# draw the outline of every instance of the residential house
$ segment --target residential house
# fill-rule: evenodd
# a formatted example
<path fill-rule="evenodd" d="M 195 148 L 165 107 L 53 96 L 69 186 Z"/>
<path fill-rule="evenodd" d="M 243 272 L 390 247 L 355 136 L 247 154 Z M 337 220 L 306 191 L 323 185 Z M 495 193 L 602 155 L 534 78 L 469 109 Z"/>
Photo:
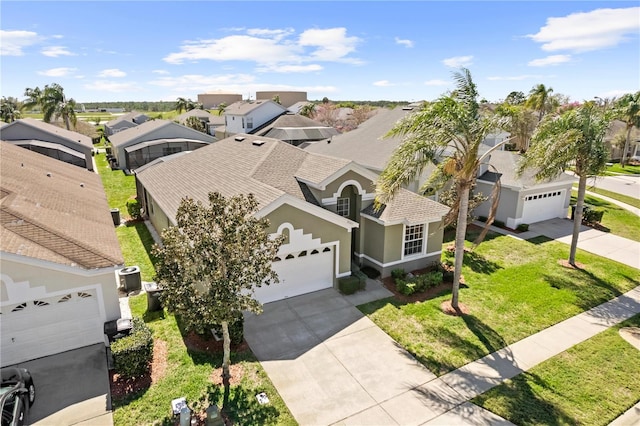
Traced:
<path fill-rule="evenodd" d="M 0 140 L 37 152 L 64 162 L 90 170 L 94 170 L 92 156 L 93 146 L 91 138 L 82 134 L 31 118 L 25 118 L 17 120 L 2 127 L 0 131 Z"/>
<path fill-rule="evenodd" d="M 496 177 L 500 176 L 502 185 L 498 210 L 496 219 L 513 228 L 522 223 L 530 224 L 556 217 L 566 217 L 571 195 L 571 188 L 574 178 L 567 174 L 562 174 L 550 182 L 536 183 L 529 171 L 519 178 L 515 174 L 515 168 L 520 155 L 514 152 L 497 150 L 490 155 L 489 163 L 481 165 L 475 192 L 488 196 L 495 182 Z M 357 162 L 378 174 L 382 172 L 395 150 L 402 142 L 402 137 L 385 137 L 396 122 L 412 112 L 412 108 L 408 106 L 389 110 L 382 109 L 375 115 L 350 132 L 343 133 L 328 140 L 306 145 L 304 149 L 311 152 L 349 159 Z M 429 177 L 433 169 L 433 166 L 426 168 L 422 175 L 406 187 L 412 191 L 417 191 Z M 483 149 L 485 151 L 498 142 L 503 141 L 506 135 L 496 131 L 488 137 Z M 475 209 L 474 214 L 478 216 L 488 216 L 489 204 L 486 202 Z"/>
<path fill-rule="evenodd" d="M 271 100 L 256 100 L 254 101 L 245 101 L 237 102 L 228 106 L 224 111 L 225 123 L 225 137 L 240 133 L 253 133 L 264 125 L 280 115 L 286 113 L 287 109 L 281 105 Z"/>
<path fill-rule="evenodd" d="M 214 142 L 216 139 L 212 136 L 168 120 L 151 120 L 132 128 L 117 133 L 110 138 L 112 154 L 118 168 L 126 170 L 133 170 L 160 157 L 183 151 L 193 151 Z"/>
<path fill-rule="evenodd" d="M 242 101 L 242 95 L 240 94 L 222 91 L 214 91 L 202 94 L 198 94 L 197 97 L 198 103 L 202 104 L 204 109 L 216 109 L 222 104 L 226 105 L 230 105 L 234 103 Z"/>
<path fill-rule="evenodd" d="M 187 122 L 190 117 L 195 117 L 204 125 L 207 134 L 214 135 L 215 137 L 215 128 L 224 125 L 224 117 L 211 113 L 206 110 L 196 108 L 189 111 L 182 113 L 173 120 L 187 127 L 188 123 Z"/>
<path fill-rule="evenodd" d="M 254 133 L 258 136 L 263 136 L 282 140 L 295 146 L 299 146 L 305 143 L 311 143 L 328 139 L 339 134 L 338 130 L 332 127 L 323 124 L 301 115 L 288 113 L 280 116 L 264 126 L 258 131 Z"/>
<path fill-rule="evenodd" d="M 610 159 L 617 162 L 621 161 L 627 132 L 626 123 L 620 120 L 613 120 L 605 135 L 604 141 L 610 152 Z M 631 159 L 635 157 L 636 161 L 640 162 L 640 129 L 633 127 L 630 133 L 630 141 L 627 153 L 627 160 Z"/>
<path fill-rule="evenodd" d="M 104 133 L 107 138 L 123 130 L 131 128 L 144 123 L 150 119 L 147 115 L 134 111 L 123 115 L 122 115 L 104 124 Z"/>
<path fill-rule="evenodd" d="M 94 344 L 104 342 L 104 323 L 120 318 L 117 271 L 124 263 L 108 204 L 100 178 L 97 174 L 24 149 L 5 142 L 0 142 L 0 312 L 0 365 L 5 366 Z"/>
<path fill-rule="evenodd" d="M 301 91 L 256 91 L 256 100 L 278 100 L 280 105 L 285 106 L 283 107 L 288 108 L 298 102 L 307 101 L 307 92 Z"/>
<path fill-rule="evenodd" d="M 158 232 L 174 224 L 176 213 L 182 198 L 189 197 L 206 203 L 210 192 L 218 192 L 227 197 L 239 194 L 254 194 L 259 204 L 258 216 L 268 218 L 270 222 L 269 233 L 286 235 L 286 239 L 273 263 L 273 268 L 279 274 L 280 283 L 256 289 L 256 298 L 264 303 L 336 286 L 338 278 L 351 275 L 353 262 L 373 267 L 387 277 L 394 268 L 412 270 L 429 266 L 440 259 L 443 236 L 442 221 L 448 207 L 403 189 L 394 201 L 378 210 L 373 209 L 376 174 L 353 161 L 310 153 L 279 140 L 245 134 L 238 134 L 202 148 L 195 152 L 166 157 L 135 171 L 138 193 L 145 214 Z"/>

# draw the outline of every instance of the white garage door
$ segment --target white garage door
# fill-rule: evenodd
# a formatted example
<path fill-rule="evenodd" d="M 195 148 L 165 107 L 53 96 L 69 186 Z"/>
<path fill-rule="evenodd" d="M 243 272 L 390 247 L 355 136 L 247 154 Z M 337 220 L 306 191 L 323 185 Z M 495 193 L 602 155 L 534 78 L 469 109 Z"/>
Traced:
<path fill-rule="evenodd" d="M 521 223 L 529 224 L 560 217 L 566 217 L 567 213 L 564 207 L 565 194 L 565 190 L 558 190 L 542 193 L 529 195 L 525 198 Z"/>
<path fill-rule="evenodd" d="M 97 298 L 95 291 L 76 291 L 61 295 L 39 300 L 34 300 L 13 306 L 4 306 L 0 318 L 1 342 L 1 362 L 2 366 L 13 364 L 97 343 L 104 341 L 103 332 L 103 322 L 100 317 Z"/>
<path fill-rule="evenodd" d="M 271 267 L 278 273 L 279 283 L 257 288 L 254 294 L 256 299 L 262 303 L 266 303 L 332 287 L 333 283 L 333 266 L 334 250 L 332 246 L 328 246 L 288 253 L 281 253 Z"/>

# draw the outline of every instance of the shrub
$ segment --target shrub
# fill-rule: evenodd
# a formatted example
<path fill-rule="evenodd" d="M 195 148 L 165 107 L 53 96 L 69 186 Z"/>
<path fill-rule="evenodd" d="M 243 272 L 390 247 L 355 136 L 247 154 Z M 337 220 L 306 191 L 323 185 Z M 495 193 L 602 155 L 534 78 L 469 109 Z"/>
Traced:
<path fill-rule="evenodd" d="M 137 198 L 135 198 L 127 200 L 126 205 L 129 215 L 132 219 L 137 220 L 141 218 L 141 207 L 139 202 Z"/>
<path fill-rule="evenodd" d="M 359 286 L 358 290 L 360 290 L 365 289 L 366 285 L 367 275 L 361 271 L 357 271 L 352 274 L 357 277 L 359 281 Z"/>
<path fill-rule="evenodd" d="M 601 221 L 605 210 L 601 209 L 589 208 L 585 208 L 583 212 L 583 221 L 590 224 L 602 222 Z"/>
<path fill-rule="evenodd" d="M 493 225 L 497 227 L 503 228 L 505 227 L 505 223 L 503 221 L 495 220 L 494 219 Z"/>
<path fill-rule="evenodd" d="M 343 277 L 338 280 L 338 284 L 339 290 L 342 294 L 349 295 L 354 293 L 361 288 L 360 279 L 358 276 L 352 275 L 347 277 Z"/>
<path fill-rule="evenodd" d="M 235 315 L 235 320 L 229 323 L 229 332 L 231 344 L 238 345 L 242 343 L 244 339 L 244 318 L 241 312 L 240 312 Z M 222 328 L 220 324 L 215 324 L 210 327 L 211 330 L 219 331 L 219 334 L 222 335 Z"/>
<path fill-rule="evenodd" d="M 391 271 L 391 275 L 394 280 L 403 279 L 405 278 L 407 274 L 406 273 L 404 270 L 405 269 L 398 268 L 400 269 L 395 269 Z"/>
<path fill-rule="evenodd" d="M 485 216 L 478 216 L 478 219 L 477 220 L 481 222 L 486 222 L 488 218 Z"/>
<path fill-rule="evenodd" d="M 153 343 L 152 332 L 140 317 L 134 317 L 132 320 L 132 328 L 130 334 L 115 341 L 110 345 L 114 363 L 114 369 L 117 373 L 126 378 L 132 378 L 141 376 L 148 373 L 153 356 Z"/>
<path fill-rule="evenodd" d="M 395 283 L 397 291 L 406 296 L 408 296 L 412 294 L 416 291 L 416 282 L 406 281 L 402 279 L 397 279 Z"/>
<path fill-rule="evenodd" d="M 517 231 L 524 232 L 528 231 L 529 227 L 529 224 L 521 223 L 516 228 Z"/>

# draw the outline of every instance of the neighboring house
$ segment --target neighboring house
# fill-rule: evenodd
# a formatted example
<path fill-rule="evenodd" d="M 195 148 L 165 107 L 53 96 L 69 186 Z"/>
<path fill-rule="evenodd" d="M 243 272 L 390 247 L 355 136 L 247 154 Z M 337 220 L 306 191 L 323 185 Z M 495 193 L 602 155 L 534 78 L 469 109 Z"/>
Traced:
<path fill-rule="evenodd" d="M 5 141 L 56 159 L 66 163 L 72 164 L 93 171 L 93 160 L 92 156 L 93 146 L 91 137 L 31 118 L 25 118 L 17 120 L 2 127 L 0 131 L 0 140 Z"/>
<path fill-rule="evenodd" d="M 479 177 L 475 192 L 481 192 L 488 196 L 495 181 L 496 171 L 501 177 L 502 186 L 496 220 L 502 221 L 508 226 L 513 228 L 522 223 L 529 224 L 556 217 L 566 217 L 570 200 L 573 178 L 567 174 L 563 174 L 553 181 L 545 183 L 536 183 L 529 172 L 520 178 L 515 178 L 515 169 L 519 154 L 513 152 L 496 150 L 490 157 L 490 166 L 482 165 L 479 171 Z M 382 110 L 353 130 L 334 137 L 330 140 L 311 144 L 304 147 L 307 151 L 349 159 L 357 162 L 378 174 L 382 172 L 395 150 L 402 141 L 402 137 L 384 137 L 397 121 L 413 111 L 411 107 L 399 107 L 392 110 Z M 412 191 L 417 191 L 428 178 L 433 170 L 432 166 L 426 168 L 422 175 L 406 187 Z M 487 137 L 486 149 L 505 139 L 509 135 L 497 132 Z M 473 211 L 477 216 L 488 216 L 489 204 L 484 203 Z"/>
<path fill-rule="evenodd" d="M 104 342 L 104 323 L 120 318 L 117 271 L 124 263 L 100 175 L 0 141 L 0 313 L 0 365 L 5 366 L 94 344 Z"/>
<path fill-rule="evenodd" d="M 296 114 L 289 113 L 279 116 L 274 120 L 255 133 L 255 135 L 268 137 L 281 140 L 296 146 L 306 143 L 311 143 L 328 139 L 339 134 L 338 130 L 332 127 L 326 126 L 309 118 Z"/>
<path fill-rule="evenodd" d="M 484 144 L 490 147 L 493 147 L 501 143 L 510 138 L 511 134 L 508 132 L 498 130 L 498 131 L 490 134 L 483 140 L 483 144 Z M 499 150 L 505 150 L 505 144 L 502 144 Z"/>
<path fill-rule="evenodd" d="M 626 137 L 626 124 L 620 120 L 613 120 L 606 134 L 604 141 L 610 151 L 610 160 L 619 161 L 621 160 L 624 147 L 624 141 Z M 630 141 L 627 153 L 627 160 L 636 157 L 640 162 L 640 129 L 633 127 L 630 133 Z"/>
<path fill-rule="evenodd" d="M 216 109 L 222 104 L 226 105 L 230 105 L 236 102 L 242 101 L 242 95 L 235 93 L 220 91 L 215 91 L 197 95 L 198 103 L 202 104 L 205 109 Z"/>
<path fill-rule="evenodd" d="M 287 109 L 281 105 L 271 100 L 256 100 L 254 101 L 245 101 L 237 102 L 227 107 L 224 112 L 225 122 L 225 131 L 227 137 L 238 133 L 253 133 L 267 123 L 279 116 L 287 112 Z"/>
<path fill-rule="evenodd" d="M 125 130 L 147 122 L 150 118 L 146 115 L 135 111 L 133 111 L 108 122 L 104 126 L 104 132 L 106 137 L 109 137 L 123 130 Z"/>
<path fill-rule="evenodd" d="M 306 105 L 310 104 L 314 105 L 314 103 L 306 100 L 302 101 L 299 101 L 288 107 L 287 108 L 288 112 L 289 112 L 293 114 L 299 114 L 299 113 Z"/>
<path fill-rule="evenodd" d="M 187 126 L 187 122 L 190 117 L 195 117 L 201 121 L 205 128 L 207 133 L 215 136 L 215 129 L 220 126 L 224 125 L 224 117 L 220 116 L 216 114 L 212 114 L 206 110 L 198 109 L 193 109 L 176 117 L 173 121 L 177 121 L 180 124 Z"/>
<path fill-rule="evenodd" d="M 212 136 L 168 120 L 152 120 L 113 135 L 110 139 L 112 147 L 112 152 L 118 168 L 126 170 L 133 170 L 158 158 L 183 151 L 192 151 L 214 142 L 216 139 Z"/>
<path fill-rule="evenodd" d="M 218 192 L 227 197 L 239 194 L 254 194 L 259 204 L 258 216 L 269 218 L 270 224 L 269 233 L 286 235 L 286 239 L 273 263 L 273 268 L 279 274 L 280 283 L 256 289 L 256 297 L 264 303 L 336 286 L 338 278 L 351 275 L 352 262 L 373 267 L 387 277 L 394 268 L 412 270 L 429 266 L 440 259 L 443 236 L 442 221 L 448 207 L 403 189 L 394 201 L 378 211 L 373 210 L 375 174 L 353 161 L 313 154 L 279 140 L 243 134 L 221 140 L 195 152 L 165 158 L 136 171 L 138 194 L 144 213 L 158 231 L 175 224 L 175 216 L 180 203 L 186 196 L 206 203 L 209 192 Z"/>
<path fill-rule="evenodd" d="M 500 199 L 496 213 L 495 220 L 503 222 L 507 227 L 514 229 L 521 224 L 530 224 L 554 218 L 567 218 L 571 197 L 572 184 L 578 180 L 565 172 L 549 182 L 536 182 L 533 170 L 528 170 L 520 177 L 516 176 L 516 172 L 520 155 L 514 152 L 497 150 L 491 153 L 487 163 L 481 165 L 474 192 L 489 196 L 497 179 L 500 178 Z M 474 215 L 487 217 L 490 209 L 490 201 L 486 201 L 474 209 Z"/>

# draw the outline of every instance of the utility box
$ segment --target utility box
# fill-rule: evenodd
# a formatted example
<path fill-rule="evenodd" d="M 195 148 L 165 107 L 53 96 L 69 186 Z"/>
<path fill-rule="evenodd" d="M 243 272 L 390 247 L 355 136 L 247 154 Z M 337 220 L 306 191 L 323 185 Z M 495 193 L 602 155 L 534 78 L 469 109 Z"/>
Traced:
<path fill-rule="evenodd" d="M 118 271 L 118 274 L 120 282 L 120 286 L 127 292 L 136 291 L 141 289 L 141 281 L 140 268 L 137 266 L 133 266 L 129 267 L 126 267 Z"/>
<path fill-rule="evenodd" d="M 147 295 L 147 311 L 157 311 L 162 310 L 162 304 L 160 298 L 160 294 L 162 293 L 162 289 L 154 282 L 146 282 L 142 285 Z"/>
<path fill-rule="evenodd" d="M 113 222 L 115 226 L 119 226 L 121 222 L 120 213 L 119 209 L 117 208 L 113 208 L 110 210 Z"/>

